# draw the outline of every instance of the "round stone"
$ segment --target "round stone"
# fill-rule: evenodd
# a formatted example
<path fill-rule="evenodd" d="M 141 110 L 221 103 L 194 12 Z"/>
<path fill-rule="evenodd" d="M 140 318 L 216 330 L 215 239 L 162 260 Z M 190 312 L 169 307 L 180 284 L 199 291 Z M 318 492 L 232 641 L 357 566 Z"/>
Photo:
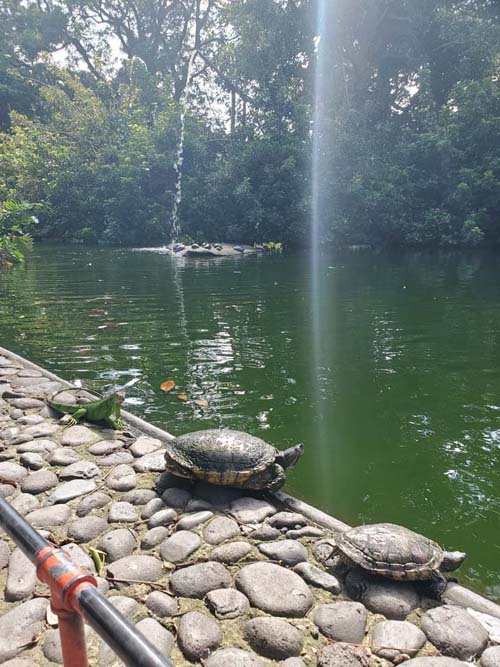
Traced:
<path fill-rule="evenodd" d="M 201 524 L 204 523 L 213 517 L 213 512 L 209 511 L 202 511 L 191 514 L 186 515 L 178 522 L 177 526 L 177 530 L 191 530 Z"/>
<path fill-rule="evenodd" d="M 143 508 L 141 512 L 141 519 L 146 520 L 150 519 L 154 514 L 165 509 L 169 509 L 166 505 L 161 498 L 157 497 L 155 493 L 155 497 L 148 501 Z"/>
<path fill-rule="evenodd" d="M 207 605 L 218 619 L 223 620 L 233 619 L 241 616 L 248 612 L 250 608 L 249 600 L 241 593 L 234 589 L 229 588 L 210 591 L 206 596 Z"/>
<path fill-rule="evenodd" d="M 453 658 L 445 657 L 418 657 L 404 663 L 404 667 L 471 667 L 470 663 L 466 663 Z"/>
<path fill-rule="evenodd" d="M 115 579 L 120 579 L 134 581 L 145 581 L 154 582 L 159 580 L 163 575 L 163 570 L 161 561 L 151 556 L 145 555 L 133 555 L 118 560 L 109 565 L 108 570 L 109 574 Z"/>
<path fill-rule="evenodd" d="M 1 479 L 7 482 L 20 482 L 28 476 L 28 471 L 23 467 L 15 463 L 6 461 L 0 463 L 0 479 Z"/>
<path fill-rule="evenodd" d="M 234 563 L 249 555 L 253 550 L 253 546 L 247 542 L 238 541 L 216 547 L 211 551 L 211 558 L 216 561 L 229 564 Z"/>
<path fill-rule="evenodd" d="M 21 491 L 24 493 L 30 493 L 34 495 L 47 491 L 58 484 L 58 477 L 54 472 L 47 470 L 40 470 L 30 474 L 27 478 L 23 479 L 20 485 Z"/>
<path fill-rule="evenodd" d="M 139 506 L 144 505 L 157 496 L 154 491 L 150 489 L 134 489 L 125 493 L 124 493 L 121 499 L 123 501 L 131 503 L 132 505 Z"/>
<path fill-rule="evenodd" d="M 307 550 L 300 542 L 292 540 L 283 540 L 276 542 L 271 542 L 259 545 L 259 551 L 270 559 L 279 561 L 285 565 L 292 567 L 301 562 L 307 561 Z"/>
<path fill-rule="evenodd" d="M 98 465 L 102 467 L 106 467 L 117 466 L 123 464 L 129 464 L 133 462 L 134 458 L 130 452 L 126 450 L 122 449 L 121 450 L 117 450 L 108 455 L 103 457 L 98 461 Z"/>
<path fill-rule="evenodd" d="M 138 458 L 144 456 L 162 448 L 160 440 L 150 438 L 146 436 L 140 436 L 132 445 L 129 449 L 133 456 Z"/>
<path fill-rule="evenodd" d="M 307 562 L 301 562 L 293 568 L 306 582 L 314 586 L 328 591 L 336 595 L 340 593 L 341 589 L 340 583 L 334 576 Z"/>
<path fill-rule="evenodd" d="M 100 470 L 94 463 L 87 461 L 78 461 L 66 467 L 60 474 L 60 479 L 96 479 L 100 477 Z"/>
<path fill-rule="evenodd" d="M 500 646 L 492 646 L 484 651 L 481 657 L 480 663 L 481 667 L 500 667 Z"/>
<path fill-rule="evenodd" d="M 338 643 L 327 646 L 318 653 L 317 664 L 318 667 L 369 667 L 369 661 L 364 651 L 360 648 L 352 646 L 349 644 Z"/>
<path fill-rule="evenodd" d="M 42 649 L 44 656 L 51 662 L 62 664 L 63 662 L 62 649 L 60 637 L 58 629 L 49 629 L 46 633 Z"/>
<path fill-rule="evenodd" d="M 340 642 L 345 642 L 357 644 L 361 643 L 365 634 L 368 615 L 366 608 L 361 603 L 348 601 L 341 601 L 330 604 L 325 604 L 319 606 L 314 617 L 314 621 L 321 633 L 330 639 Z"/>
<path fill-rule="evenodd" d="M 224 566 L 219 563 L 209 561 L 205 563 L 201 563 L 177 570 L 170 577 L 170 589 L 177 595 L 181 597 L 202 599 L 209 592 L 221 588 L 229 588 L 232 583 L 231 576 Z"/>
<path fill-rule="evenodd" d="M 115 502 L 110 508 L 108 516 L 108 520 L 111 522 L 115 522 L 134 523 L 137 521 L 138 517 L 134 506 L 127 502 Z"/>
<path fill-rule="evenodd" d="M 280 663 L 279 667 L 306 667 L 304 662 L 299 658 L 295 657 L 291 657 L 293 658 L 289 658 L 284 661 Z"/>
<path fill-rule="evenodd" d="M 236 587 L 247 596 L 253 606 L 272 615 L 290 617 L 301 617 L 306 615 L 314 603 L 314 599 L 311 591 L 300 576 L 293 572 L 275 564 L 267 563 L 255 563 L 246 566 L 240 570 L 236 578 Z"/>
<path fill-rule="evenodd" d="M 373 627 L 372 634 L 372 639 L 373 649 L 375 654 L 390 661 L 394 661 L 398 656 L 406 654 L 411 657 L 417 653 L 419 649 L 423 647 L 426 641 L 426 638 L 423 632 L 413 624 L 405 621 L 386 621 L 377 624 Z M 394 650 L 387 647 L 395 647 Z"/>
<path fill-rule="evenodd" d="M 68 537 L 69 537 L 77 542 L 88 542 L 94 539 L 108 528 L 107 522 L 104 518 L 93 515 L 92 515 L 77 519 L 77 520 L 68 527 Z"/>
<path fill-rule="evenodd" d="M 160 554 L 163 560 L 175 563 L 181 562 L 185 560 L 201 546 L 201 538 L 195 533 L 188 531 L 178 531 L 164 541 L 160 547 Z"/>
<path fill-rule="evenodd" d="M 162 618 L 174 616 L 178 613 L 178 606 L 177 601 L 170 596 L 160 591 L 152 591 L 147 597 L 145 601 L 146 607 L 155 615 Z"/>
<path fill-rule="evenodd" d="M 220 627 L 213 619 L 206 615 L 199 612 L 190 612 L 181 617 L 178 627 L 178 640 L 179 646 L 182 652 L 187 659 L 192 662 L 198 662 L 206 657 L 219 646 L 222 640 L 222 633 Z"/>
<path fill-rule="evenodd" d="M 191 499 L 192 495 L 190 492 L 184 489 L 176 487 L 172 487 L 167 489 L 163 492 L 162 497 L 163 501 L 169 506 L 174 508 L 183 510 L 190 499 Z M 160 453 L 163 455 L 163 452 Z"/>
<path fill-rule="evenodd" d="M 353 570 L 346 576 L 346 589 L 348 594 L 355 599 L 359 599 L 359 592 L 361 591 L 360 601 L 372 612 L 381 614 L 391 620 L 404 620 L 415 609 L 419 607 L 420 597 L 412 582 L 395 581 L 381 577 L 368 575 L 358 570 Z"/>
<path fill-rule="evenodd" d="M 60 484 L 49 497 L 46 503 L 50 505 L 60 503 L 65 503 L 73 499 L 92 492 L 96 489 L 96 484 L 94 480 L 77 479 Z"/>
<path fill-rule="evenodd" d="M 56 443 L 51 440 L 45 439 L 38 439 L 23 443 L 17 447 L 17 453 L 21 454 L 26 453 L 37 453 L 43 456 L 49 455 L 49 459 L 52 452 L 57 449 Z"/>
<path fill-rule="evenodd" d="M 138 458 L 133 462 L 133 466 L 136 471 L 140 473 L 147 472 L 162 472 L 166 469 L 166 464 L 163 450 L 155 451 Z"/>
<path fill-rule="evenodd" d="M 289 512 L 283 511 L 271 516 L 268 520 L 269 525 L 273 526 L 279 529 L 286 528 L 287 530 L 290 529 L 299 528 L 306 525 L 307 521 L 305 517 L 298 513 Z"/>
<path fill-rule="evenodd" d="M 10 557 L 10 549 L 8 543 L 0 539 L 0 570 L 6 567 L 9 561 Z"/>
<path fill-rule="evenodd" d="M 21 455 L 19 460 L 22 465 L 32 470 L 41 470 L 45 466 L 45 462 L 42 456 L 37 453 L 28 452 Z"/>
<path fill-rule="evenodd" d="M 421 626 L 430 642 L 438 648 L 444 655 L 468 661 L 481 654 L 488 642 L 488 633 L 478 621 L 460 607 L 449 605 L 445 605 L 427 611 L 422 617 Z"/>
<path fill-rule="evenodd" d="M 278 529 L 271 526 L 267 524 L 263 524 L 252 530 L 248 535 L 249 537 L 259 542 L 264 541 L 270 541 L 278 539 L 281 537 L 281 533 Z"/>
<path fill-rule="evenodd" d="M 170 524 L 174 522 L 177 518 L 177 514 L 175 510 L 170 508 L 166 509 L 163 509 L 157 512 L 150 517 L 148 521 L 148 528 L 154 528 L 160 526 L 165 526 Z"/>
<path fill-rule="evenodd" d="M 88 444 L 96 439 L 96 433 L 95 433 L 85 426 L 81 425 L 76 425 L 65 429 L 61 439 L 61 444 L 64 446 L 70 446 L 70 447 Z"/>
<path fill-rule="evenodd" d="M 159 652 L 159 653 L 169 657 L 175 642 L 173 635 L 156 620 L 151 618 L 143 618 L 136 626 L 137 630 L 143 634 Z"/>
<path fill-rule="evenodd" d="M 266 501 L 250 497 L 242 497 L 235 500 L 231 503 L 231 513 L 240 524 L 258 524 L 268 517 L 276 513 L 276 508 Z"/>
<path fill-rule="evenodd" d="M 15 548 L 10 556 L 5 593 L 5 600 L 9 602 L 19 601 L 25 599 L 31 595 L 35 586 L 37 579 L 35 567 L 19 548 Z"/>
<path fill-rule="evenodd" d="M 141 540 L 141 547 L 144 549 L 151 549 L 157 546 L 169 537 L 170 533 L 169 528 L 162 526 L 158 526 L 151 529 L 144 534 Z"/>
<path fill-rule="evenodd" d="M 226 649 L 221 649 L 212 654 L 205 663 L 205 667 L 265 667 L 264 662 L 256 655 L 237 648 L 224 648 Z"/>
<path fill-rule="evenodd" d="M 244 629 L 245 638 L 253 649 L 259 654 L 269 658 L 278 660 L 299 655 L 302 649 L 304 641 L 304 633 L 286 621 L 279 619 L 261 617 L 252 619 L 245 624 Z"/>
<path fill-rule="evenodd" d="M 111 472 L 106 481 L 108 488 L 118 491 L 128 491 L 136 487 L 137 481 L 137 477 L 135 471 L 130 466 L 123 464 L 124 465 L 119 465 Z"/>
<path fill-rule="evenodd" d="M 68 466 L 79 461 L 79 457 L 78 453 L 74 450 L 70 448 L 58 447 L 51 452 L 47 458 L 47 460 L 51 465 L 58 466 Z"/>
<path fill-rule="evenodd" d="M 107 554 L 107 561 L 112 562 L 130 555 L 134 550 L 136 546 L 136 536 L 134 532 L 125 528 L 113 530 L 101 537 L 96 547 Z"/>
<path fill-rule="evenodd" d="M 204 530 L 203 535 L 205 541 L 210 544 L 215 545 L 232 538 L 240 534 L 240 529 L 238 524 L 235 520 L 228 517 L 221 516 L 217 516 L 211 520 Z"/>
<path fill-rule="evenodd" d="M 65 525 L 68 521 L 71 515 L 71 509 L 65 505 L 54 505 L 56 506 L 41 508 L 33 511 L 26 515 L 26 521 L 36 528 L 48 528 Z"/>
<path fill-rule="evenodd" d="M 28 646 L 38 641 L 45 621 L 46 612 L 49 602 L 46 598 L 36 598 L 14 606 L 0 617 L 0 661 L 2 664 L 9 659 L 14 657 Z"/>
<path fill-rule="evenodd" d="M 99 509 L 106 506 L 112 500 L 109 495 L 101 491 L 98 491 L 81 500 L 76 511 L 77 516 L 81 517 L 85 516 L 95 509 Z M 73 484 L 76 482 L 69 482 L 66 484 Z M 78 480 L 77 483 L 81 483 Z"/>
<path fill-rule="evenodd" d="M 34 496 L 30 494 L 24 494 L 22 493 L 15 498 L 11 502 L 12 507 L 22 516 L 24 516 L 29 513 L 39 508 L 40 504 L 39 499 Z"/>
<path fill-rule="evenodd" d="M 122 448 L 125 444 L 119 440 L 102 440 L 92 445 L 88 448 L 88 452 L 94 456 L 104 456 L 110 454 L 115 451 Z"/>

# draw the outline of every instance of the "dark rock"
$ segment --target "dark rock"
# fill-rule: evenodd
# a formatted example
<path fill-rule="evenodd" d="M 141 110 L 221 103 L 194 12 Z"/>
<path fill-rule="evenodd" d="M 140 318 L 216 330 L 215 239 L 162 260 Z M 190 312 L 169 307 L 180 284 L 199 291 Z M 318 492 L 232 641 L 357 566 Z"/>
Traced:
<path fill-rule="evenodd" d="M 230 512 L 240 524 L 257 524 L 262 522 L 266 518 L 276 513 L 276 508 L 266 501 L 250 497 L 242 497 L 232 501 Z"/>
<path fill-rule="evenodd" d="M 144 549 L 149 549 L 153 548 L 157 546 L 162 542 L 168 538 L 171 532 L 170 529 L 164 526 L 158 526 L 147 531 L 143 536 L 141 540 L 141 547 Z"/>
<path fill-rule="evenodd" d="M 450 605 L 445 605 L 427 611 L 422 617 L 421 626 L 430 642 L 435 645 L 438 650 L 445 655 L 467 661 L 481 654 L 488 642 L 488 633 L 479 622 L 462 608 Z"/>
<path fill-rule="evenodd" d="M 32 473 L 21 482 L 20 486 L 22 493 L 30 493 L 34 495 L 45 492 L 54 487 L 58 484 L 58 478 L 56 474 L 49 470 L 39 470 L 39 471 Z"/>
<path fill-rule="evenodd" d="M 135 488 L 137 483 L 137 477 L 135 472 L 129 465 L 119 465 L 111 472 L 106 481 L 106 485 L 111 489 L 117 491 L 129 491 Z"/>
<path fill-rule="evenodd" d="M 244 627 L 244 632 L 245 638 L 253 649 L 259 654 L 269 658 L 278 660 L 299 655 L 302 649 L 304 641 L 304 633 L 286 621 L 279 619 L 259 617 L 251 620 L 246 623 Z"/>
<path fill-rule="evenodd" d="M 172 487 L 165 490 L 162 494 L 162 499 L 167 505 L 176 509 L 184 510 L 185 507 L 192 496 L 190 492 L 184 489 L 176 487 Z"/>
<path fill-rule="evenodd" d="M 248 612 L 250 608 L 249 600 L 241 593 L 234 589 L 229 588 L 210 591 L 206 596 L 207 605 L 218 619 L 223 620 L 233 619 L 241 616 Z"/>
<path fill-rule="evenodd" d="M 195 533 L 188 531 L 178 531 L 164 541 L 160 547 L 160 555 L 164 561 L 176 563 L 184 561 L 201 546 L 201 538 Z"/>
<path fill-rule="evenodd" d="M 228 564 L 234 563 L 249 555 L 253 550 L 253 546 L 247 542 L 237 541 L 214 548 L 211 553 L 211 558 L 216 561 Z"/>
<path fill-rule="evenodd" d="M 129 503 L 125 502 L 115 502 L 110 508 L 108 516 L 108 521 L 111 522 L 135 523 L 138 519 L 137 513 L 133 505 Z"/>
<path fill-rule="evenodd" d="M 216 622 L 207 615 L 197 612 L 190 612 L 181 617 L 178 627 L 178 635 L 177 639 L 182 652 L 187 659 L 192 662 L 197 662 L 208 657 L 220 644 L 222 640 L 222 633 L 220 628 Z"/>
<path fill-rule="evenodd" d="M 209 561 L 205 563 L 201 563 L 178 570 L 170 576 L 170 589 L 177 595 L 182 597 L 202 599 L 208 592 L 221 588 L 230 588 L 232 581 L 231 576 L 224 566 L 219 563 Z"/>
<path fill-rule="evenodd" d="M 68 531 L 68 537 L 69 537 L 77 542 L 88 542 L 94 539 L 108 528 L 108 523 L 104 518 L 94 515 L 90 515 L 78 519 L 69 526 Z"/>
<path fill-rule="evenodd" d="M 133 531 L 125 528 L 121 528 L 110 531 L 101 537 L 96 547 L 107 554 L 107 562 L 112 562 L 128 556 L 135 550 L 137 537 Z"/>
<path fill-rule="evenodd" d="M 317 662 L 317 667 L 369 667 L 369 662 L 365 652 L 360 648 L 349 645 L 350 644 L 337 643 L 324 648 L 319 652 Z"/>
<path fill-rule="evenodd" d="M 15 548 L 12 553 L 9 560 L 9 565 L 5 590 L 5 600 L 9 602 L 19 601 L 25 599 L 31 595 L 35 586 L 37 579 L 35 567 L 19 548 Z"/>
<path fill-rule="evenodd" d="M 348 601 L 341 601 L 330 604 L 325 604 L 318 607 L 314 619 L 315 623 L 323 634 L 330 639 L 340 642 L 345 642 L 357 644 L 361 643 L 365 635 L 368 614 L 366 608 L 360 603 Z"/>
<path fill-rule="evenodd" d="M 205 541 L 210 544 L 215 545 L 232 538 L 240 534 L 240 529 L 237 522 L 235 520 L 228 517 L 220 516 L 216 516 L 209 523 L 204 530 L 203 535 Z"/>
<path fill-rule="evenodd" d="M 47 504 L 50 505 L 60 503 L 65 503 L 73 499 L 92 492 L 96 489 L 96 484 L 94 480 L 76 479 L 71 481 L 63 483 L 57 487 L 47 500 Z"/>
<path fill-rule="evenodd" d="M 81 517 L 85 516 L 95 509 L 99 509 L 106 506 L 112 500 L 109 495 L 101 491 L 98 491 L 94 493 L 81 500 L 76 511 L 77 516 Z M 67 484 L 71 484 L 74 482 L 70 482 Z"/>
<path fill-rule="evenodd" d="M 312 585 L 328 591 L 336 595 L 340 593 L 341 587 L 339 582 L 336 577 L 307 562 L 301 562 L 293 568 L 306 582 Z"/>
<path fill-rule="evenodd" d="M 281 561 L 285 565 L 293 567 L 300 562 L 307 561 L 307 551 L 301 543 L 293 540 L 284 540 L 276 542 L 272 542 L 259 545 L 259 551 L 269 558 L 273 560 Z"/>
<path fill-rule="evenodd" d="M 218 650 L 210 656 L 206 662 L 204 667 L 265 667 L 264 662 L 257 656 L 241 649 L 233 648 L 226 648 Z"/>
<path fill-rule="evenodd" d="M 405 654 L 411 657 L 415 655 L 425 644 L 426 638 L 423 632 L 412 623 L 401 621 L 387 621 L 376 624 L 373 628 L 372 633 L 372 642 L 375 654 L 387 660 L 393 661 L 401 655 Z M 385 648 L 387 647 L 396 647 L 395 649 Z M 375 647 L 385 647 L 378 649 Z"/>
<path fill-rule="evenodd" d="M 359 570 L 352 570 L 347 576 L 345 581 L 347 593 L 354 599 L 359 599 L 370 611 L 381 614 L 391 620 L 405 620 L 408 615 L 420 605 L 420 597 L 412 582 L 394 581 L 386 578 L 368 575 Z"/>
<path fill-rule="evenodd" d="M 37 598 L 25 602 L 16 606 L 0 617 L 0 663 L 15 657 L 19 653 L 38 639 L 42 629 L 49 601 L 43 598 Z"/>
<path fill-rule="evenodd" d="M 170 617 L 176 615 L 179 609 L 177 601 L 170 596 L 160 591 L 152 591 L 147 597 L 145 601 L 145 605 L 152 613 L 161 618 Z"/>
<path fill-rule="evenodd" d="M 163 575 L 163 570 L 161 561 L 149 555 L 132 555 L 116 561 L 108 566 L 108 571 L 111 576 L 116 579 L 123 579 L 135 581 L 137 580 L 154 582 L 159 580 Z"/>

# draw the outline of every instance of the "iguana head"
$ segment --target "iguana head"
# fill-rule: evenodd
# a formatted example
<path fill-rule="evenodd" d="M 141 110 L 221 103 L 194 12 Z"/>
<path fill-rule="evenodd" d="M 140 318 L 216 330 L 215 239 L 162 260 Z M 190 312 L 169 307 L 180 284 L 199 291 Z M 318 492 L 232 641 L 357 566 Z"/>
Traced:
<path fill-rule="evenodd" d="M 125 398 L 125 394 L 121 392 L 116 392 L 114 395 L 115 400 L 118 405 L 120 405 L 124 402 Z"/>

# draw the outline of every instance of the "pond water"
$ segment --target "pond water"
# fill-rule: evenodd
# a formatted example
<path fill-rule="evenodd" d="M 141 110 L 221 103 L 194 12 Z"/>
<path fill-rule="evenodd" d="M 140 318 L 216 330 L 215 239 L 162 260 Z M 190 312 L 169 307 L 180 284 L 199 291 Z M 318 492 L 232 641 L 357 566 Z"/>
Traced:
<path fill-rule="evenodd" d="M 175 434 L 210 427 L 229 427 L 248 431 L 282 448 L 298 442 L 306 444 L 306 456 L 289 476 L 286 490 L 350 523 L 390 521 L 406 525 L 452 548 L 467 550 L 469 557 L 460 574 L 461 580 L 500 599 L 500 482 L 500 257 L 480 254 L 405 254 L 397 256 L 363 253 L 321 258 L 321 330 L 318 338 L 313 331 L 308 258 L 296 256 L 258 257 L 212 260 L 177 260 L 155 252 L 38 245 L 23 266 L 0 275 L 0 343 L 70 380 L 79 380 L 99 390 L 136 378 L 140 380 L 129 390 L 126 408 Z M 172 378 L 189 398 L 207 400 L 206 408 L 161 392 L 161 382 Z M 319 369 L 315 371 L 313 341 L 320 340 Z M 319 445 L 318 430 L 328 435 Z"/>

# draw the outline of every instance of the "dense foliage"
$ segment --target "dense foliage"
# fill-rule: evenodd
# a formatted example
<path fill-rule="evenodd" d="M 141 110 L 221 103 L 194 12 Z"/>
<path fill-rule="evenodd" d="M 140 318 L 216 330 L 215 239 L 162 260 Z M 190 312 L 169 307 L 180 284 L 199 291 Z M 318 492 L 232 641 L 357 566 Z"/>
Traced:
<path fill-rule="evenodd" d="M 37 220 L 32 214 L 35 207 L 29 204 L 22 204 L 11 201 L 0 202 L 0 269 L 6 264 L 21 262 L 24 260 L 24 252 L 31 243 L 31 237 L 29 229 Z"/>
<path fill-rule="evenodd" d="M 180 215 L 183 235 L 197 240 L 278 241 L 291 245 L 307 242 L 313 198 L 317 197 L 323 240 L 338 243 L 478 245 L 500 243 L 500 10 L 496 0 L 188 0 L 48 0 L 44 2 L 6 0 L 0 7 L 0 200 L 42 202 L 36 236 L 90 243 L 149 245 L 170 241 L 177 176 L 175 169 L 183 104 L 188 106 Z M 311 181 L 313 157 L 316 163 L 317 195 Z"/>

